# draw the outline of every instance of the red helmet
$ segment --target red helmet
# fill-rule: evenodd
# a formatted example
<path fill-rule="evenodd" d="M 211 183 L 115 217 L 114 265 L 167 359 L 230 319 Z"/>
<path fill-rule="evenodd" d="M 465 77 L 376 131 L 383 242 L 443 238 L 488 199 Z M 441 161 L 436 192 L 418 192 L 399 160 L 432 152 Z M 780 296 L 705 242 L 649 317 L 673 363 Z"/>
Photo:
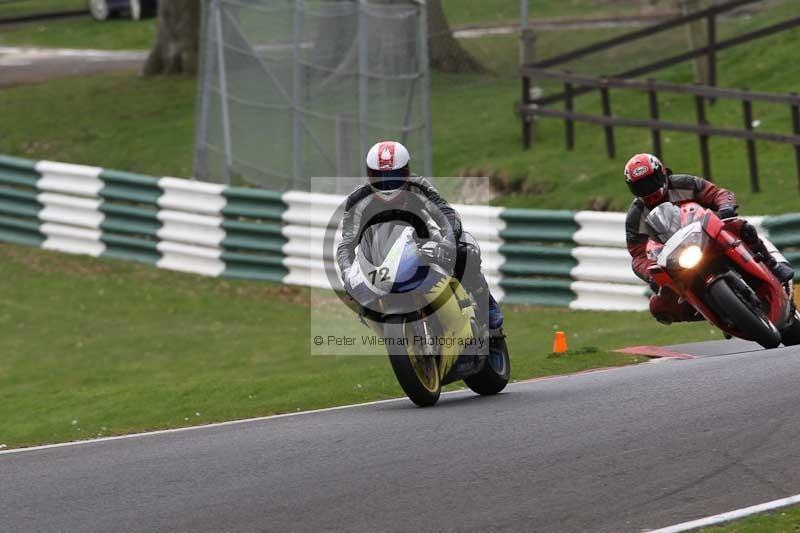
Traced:
<path fill-rule="evenodd" d="M 651 206 L 661 203 L 666 196 L 668 186 L 667 171 L 661 161 L 656 156 L 644 153 L 633 156 L 625 166 L 625 180 L 632 194 L 642 200 L 646 205 Z"/>

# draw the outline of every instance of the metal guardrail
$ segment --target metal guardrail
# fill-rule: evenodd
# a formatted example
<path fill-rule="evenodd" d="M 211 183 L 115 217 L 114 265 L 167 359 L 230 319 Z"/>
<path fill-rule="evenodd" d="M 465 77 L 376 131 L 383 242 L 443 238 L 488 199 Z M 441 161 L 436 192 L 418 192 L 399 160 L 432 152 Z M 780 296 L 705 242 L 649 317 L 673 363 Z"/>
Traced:
<path fill-rule="evenodd" d="M 268 191 L 234 188 L 169 177 L 160 178 L 87 166 L 0 156 L 0 240 L 66 252 L 136 261 L 174 270 L 214 276 L 282 281 L 287 274 L 282 249 L 287 240 L 283 235 L 283 214 L 286 209 L 280 194 Z"/>
<path fill-rule="evenodd" d="M 66 252 L 142 262 L 168 269 L 205 275 L 262 280 L 330 289 L 326 268 L 332 267 L 322 252 L 326 231 L 345 197 L 296 191 L 281 194 L 262 190 L 237 188 L 168 177 L 160 178 L 87 166 L 0 156 L 0 242 L 12 242 Z M 504 303 L 600 310 L 646 310 L 648 289 L 632 272 L 624 236 L 624 213 L 512 209 L 484 206 L 454 206 L 461 213 L 464 229 L 474 234 L 482 249 L 482 269 L 493 292 Z M 800 215 L 764 218 L 763 225 L 790 258 L 800 259 Z M 758 228 L 761 220 L 750 219 Z"/>

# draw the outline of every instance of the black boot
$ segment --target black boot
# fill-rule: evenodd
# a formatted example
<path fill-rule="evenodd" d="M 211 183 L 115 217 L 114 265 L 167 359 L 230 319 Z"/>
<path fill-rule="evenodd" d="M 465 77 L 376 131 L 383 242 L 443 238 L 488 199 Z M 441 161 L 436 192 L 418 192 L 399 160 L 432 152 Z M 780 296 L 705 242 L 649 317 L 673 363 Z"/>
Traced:
<path fill-rule="evenodd" d="M 772 257 L 773 262 L 775 262 L 775 265 L 770 267 L 770 268 L 775 275 L 782 283 L 786 283 L 794 279 L 794 271 L 792 267 L 789 263 L 779 262 L 775 261 Z"/>
<path fill-rule="evenodd" d="M 783 262 L 777 262 L 765 245 L 763 241 L 758 235 L 754 227 L 745 221 L 740 231 L 740 236 L 742 240 L 751 250 L 773 273 L 782 284 L 792 280 L 794 276 L 794 271 L 790 264 Z"/>

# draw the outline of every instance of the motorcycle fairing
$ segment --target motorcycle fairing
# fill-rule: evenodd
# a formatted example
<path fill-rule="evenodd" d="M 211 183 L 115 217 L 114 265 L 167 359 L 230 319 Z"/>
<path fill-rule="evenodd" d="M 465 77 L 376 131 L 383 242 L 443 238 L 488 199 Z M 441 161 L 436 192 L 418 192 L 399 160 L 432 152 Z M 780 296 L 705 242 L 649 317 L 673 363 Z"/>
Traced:
<path fill-rule="evenodd" d="M 410 286 L 409 282 L 414 279 L 424 279 L 428 271 L 428 265 L 423 262 L 420 256 L 413 236 L 414 228 L 406 225 L 385 254 L 380 264 L 373 264 L 367 257 L 367 251 L 360 248 L 357 255 L 359 268 L 364 282 L 374 293 L 381 296 L 396 292 L 406 292 L 416 287 Z M 406 290 L 396 290 L 400 287 Z"/>

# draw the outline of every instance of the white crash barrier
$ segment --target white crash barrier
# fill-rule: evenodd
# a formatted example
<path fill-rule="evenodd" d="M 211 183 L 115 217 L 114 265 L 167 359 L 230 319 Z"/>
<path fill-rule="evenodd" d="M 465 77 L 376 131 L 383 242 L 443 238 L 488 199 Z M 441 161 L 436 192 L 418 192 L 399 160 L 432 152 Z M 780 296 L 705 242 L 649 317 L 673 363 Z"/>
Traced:
<path fill-rule="evenodd" d="M 649 305 L 648 289 L 645 285 L 640 286 L 606 283 L 599 283 L 578 281 L 572 283 L 571 288 L 578 298 L 570 303 L 570 308 L 584 310 L 633 311 L 642 311 L 647 310 Z"/>
<path fill-rule="evenodd" d="M 335 251 L 341 239 L 340 219 L 346 197 L 337 195 L 292 191 L 284 194 L 281 198 L 288 207 L 283 215 L 284 225 L 282 232 L 287 241 L 283 248 L 284 266 L 290 271 L 284 282 L 322 288 L 331 288 L 326 274 L 323 250 L 327 247 L 326 238 L 333 225 L 337 227 L 332 249 L 327 255 L 335 264 Z M 506 226 L 499 216 L 501 209 L 485 206 L 454 206 L 461 215 L 464 229 L 471 232 L 481 246 L 484 274 L 494 293 L 501 295 L 499 268 L 504 260 L 499 251 L 501 242 L 500 231 Z"/>
<path fill-rule="evenodd" d="M 574 217 L 579 227 L 573 238 L 578 245 L 625 248 L 625 231 L 624 226 L 626 213 L 610 212 L 578 211 Z"/>
<path fill-rule="evenodd" d="M 572 278 L 578 281 L 591 281 L 628 284 L 639 286 L 643 283 L 633 272 L 631 266 L 631 257 L 626 249 L 581 246 L 572 250 L 572 254 L 578 261 L 578 265 L 572 269 L 571 274 Z"/>
<path fill-rule="evenodd" d="M 218 215 L 226 205 L 226 200 L 223 194 L 226 186 L 169 177 L 165 177 L 158 180 L 158 186 L 163 192 L 157 202 L 161 208 L 192 213 Z"/>

